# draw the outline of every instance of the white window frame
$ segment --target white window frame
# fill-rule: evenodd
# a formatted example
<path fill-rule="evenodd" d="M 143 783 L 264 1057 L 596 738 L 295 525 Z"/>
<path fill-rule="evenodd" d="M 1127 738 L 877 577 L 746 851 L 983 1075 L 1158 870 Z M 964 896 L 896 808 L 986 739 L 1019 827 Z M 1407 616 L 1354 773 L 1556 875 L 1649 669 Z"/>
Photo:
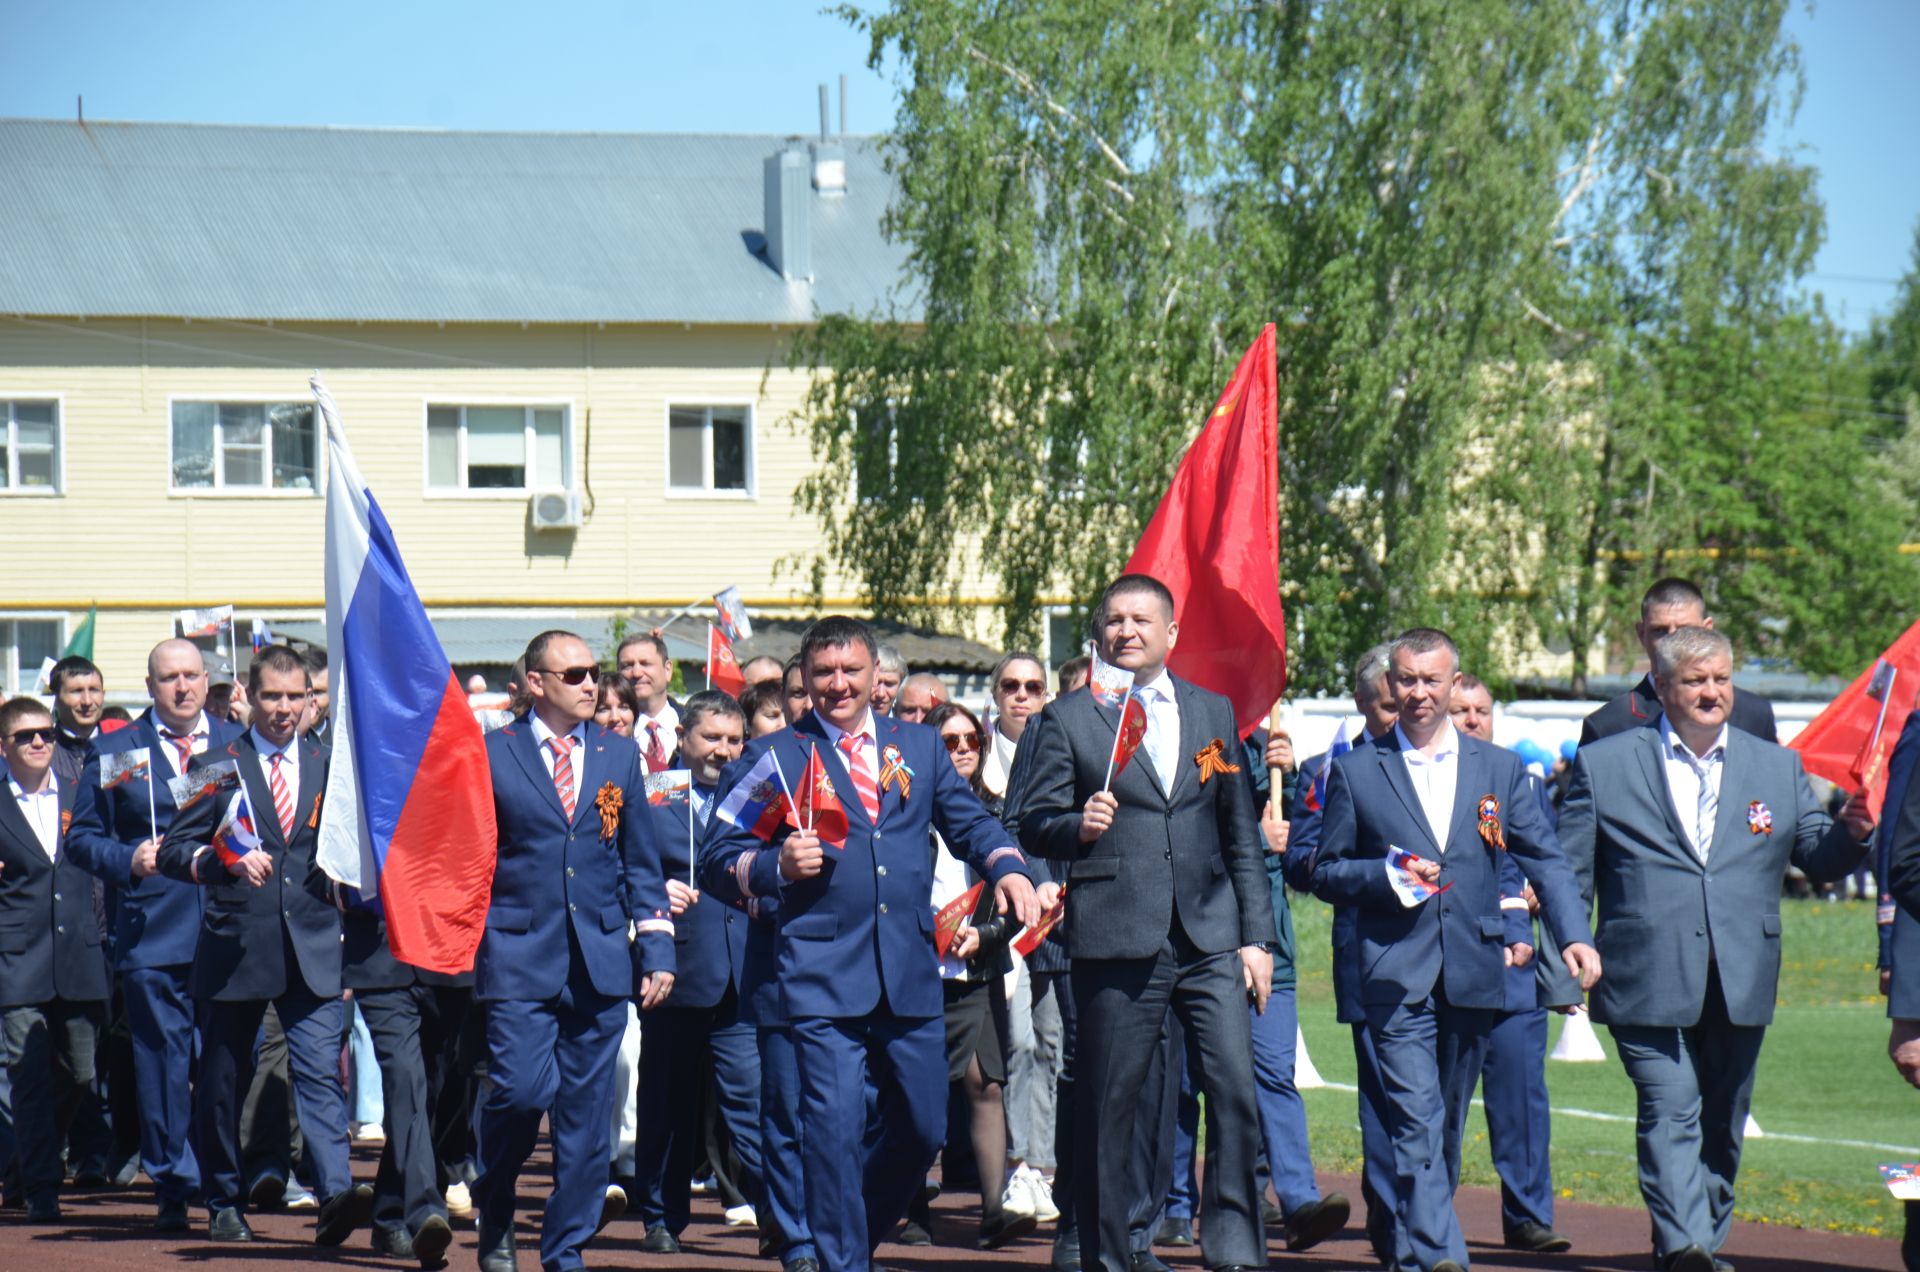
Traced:
<path fill-rule="evenodd" d="M 25 390 L 16 392 L 0 387 L 0 403 L 9 404 L 5 414 L 0 417 L 0 462 L 6 465 L 7 484 L 0 491 L 0 497 L 53 498 L 65 495 L 66 423 L 64 394 Z M 13 420 L 11 404 L 19 402 L 52 403 L 54 407 L 56 432 L 54 485 L 50 487 L 22 487 L 18 480 L 17 447 L 17 428 Z"/>
<path fill-rule="evenodd" d="M 579 431 L 573 426 L 578 416 L 576 400 L 505 396 L 462 395 L 423 399 L 421 409 L 421 485 L 424 499 L 500 501 L 525 503 L 534 493 L 570 492 L 580 490 L 581 457 L 579 450 Z M 534 444 L 534 410 L 560 409 L 563 414 L 563 447 L 572 476 L 567 484 L 537 482 L 528 486 L 472 488 L 466 485 L 468 478 L 468 449 L 465 413 L 467 408 L 520 407 L 524 414 L 524 445 L 531 470 Z M 431 476 L 430 412 L 435 408 L 461 411 L 457 448 L 457 461 L 461 485 L 453 487 L 432 485 Z"/>
<path fill-rule="evenodd" d="M 757 429 L 758 415 L 756 399 L 716 396 L 691 399 L 668 399 L 662 406 L 662 431 L 663 489 L 666 498 L 680 500 L 706 500 L 751 501 L 758 498 Z M 746 455 L 744 489 L 713 488 L 713 440 L 711 411 L 716 408 L 744 408 L 746 414 L 745 427 Z M 672 471 L 672 413 L 676 410 L 701 410 L 707 413 L 702 442 L 703 487 L 674 486 Z"/>
<path fill-rule="evenodd" d="M 0 644 L 0 650 L 5 651 L 4 661 L 0 663 L 0 688 L 9 696 L 38 696 L 37 674 L 40 666 L 22 667 L 18 665 L 18 651 L 17 634 L 13 627 L 16 622 L 51 622 L 57 625 L 56 651 L 64 649 L 70 637 L 67 614 L 42 611 L 0 611 L 0 634 L 8 638 Z"/>
<path fill-rule="evenodd" d="M 170 498 L 256 499 L 261 498 L 306 500 L 324 498 L 326 483 L 326 442 L 323 422 L 316 402 L 314 406 L 315 466 L 312 490 L 279 488 L 272 485 L 273 430 L 268 426 L 263 447 L 263 469 L 268 483 L 261 486 L 227 486 L 224 479 L 221 437 L 222 429 L 216 412 L 213 452 L 215 459 L 215 485 L 202 487 L 174 485 L 174 407 L 179 403 L 221 406 L 304 406 L 309 404 L 296 396 L 276 395 L 175 393 L 168 396 L 166 421 L 167 451 L 166 479 Z"/>

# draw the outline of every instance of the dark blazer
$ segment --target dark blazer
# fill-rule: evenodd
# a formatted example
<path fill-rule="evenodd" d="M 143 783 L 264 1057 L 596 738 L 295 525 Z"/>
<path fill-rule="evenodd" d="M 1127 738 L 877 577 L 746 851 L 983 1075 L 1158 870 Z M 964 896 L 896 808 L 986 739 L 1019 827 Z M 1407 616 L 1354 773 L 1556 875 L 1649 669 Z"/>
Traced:
<path fill-rule="evenodd" d="M 1330 762 L 1330 753 L 1323 753 L 1307 760 L 1300 766 L 1289 814 L 1289 837 L 1282 863 L 1283 876 L 1296 891 L 1312 892 L 1321 836 L 1323 809 L 1315 804 L 1314 790 L 1320 773 Z M 1360 996 L 1355 907 L 1335 903 L 1331 925 L 1332 977 L 1338 1023 L 1361 1024 L 1365 1019 L 1365 1006 Z M 1365 738 L 1358 738 L 1354 745 L 1361 745 Z"/>
<path fill-rule="evenodd" d="M 744 901 L 729 902 L 703 891 L 699 900 L 674 920 L 676 979 L 670 1003 L 680 1008 L 711 1008 L 719 1005 L 730 985 L 738 989 L 744 970 L 750 921 Z M 647 807 L 654 841 L 659 849 L 665 878 L 687 882 L 690 866 L 689 827 L 692 811 L 691 801 L 676 801 Z M 710 798 L 717 798 L 715 792 L 703 792 Z M 704 833 L 711 833 L 712 817 Z"/>
<path fill-rule="evenodd" d="M 1612 700 L 1590 714 L 1583 724 L 1579 745 L 1583 747 L 1597 740 L 1635 728 L 1651 726 L 1663 713 L 1649 673 L 1627 693 Z M 1770 743 L 1778 741 L 1774 711 L 1770 701 L 1756 694 L 1736 689 L 1728 722 L 1734 727 Z"/>
<path fill-rule="evenodd" d="M 159 831 L 166 835 L 176 810 L 166 780 L 171 771 L 163 751 L 171 748 L 159 736 L 151 708 L 125 728 L 96 736 L 94 760 L 89 762 L 78 795 L 69 846 L 79 863 L 116 889 L 113 953 L 116 970 L 184 965 L 194 961 L 203 903 L 202 889 L 158 873 L 139 880 L 131 879 L 132 854 L 139 843 L 149 837 L 149 781 L 137 778 L 107 792 L 99 789 L 99 757 L 145 747 L 150 751 L 153 805 Z M 205 764 L 245 731 L 238 726 L 209 717 L 207 754 L 195 757 L 193 764 Z"/>
<path fill-rule="evenodd" d="M 1460 734 L 1456 796 L 1445 854 L 1437 850 L 1394 731 L 1362 744 L 1336 761 L 1328 781 L 1313 888 L 1325 900 L 1354 906 L 1360 997 L 1367 1006 L 1420 1002 L 1442 983 L 1448 1001 L 1459 1007 L 1500 1009 L 1505 1001 L 1505 947 L 1519 931 L 1499 905 L 1502 855 L 1481 840 L 1477 809 L 1484 795 L 1498 799 L 1507 852 L 1534 885 L 1551 929 L 1562 945 L 1591 942 L 1575 880 L 1515 753 Z M 1441 893 L 1410 909 L 1401 906 L 1383 866 L 1390 845 L 1441 863 Z"/>
<path fill-rule="evenodd" d="M 103 1001 L 111 995 L 108 971 L 92 900 L 93 877 L 80 866 L 68 849 L 69 825 L 78 792 L 73 782 L 57 781 L 61 824 L 55 860 L 49 861 L 35 832 L 14 801 L 4 766 L 0 766 L 0 1007 L 13 1007 L 53 1001 Z"/>
<path fill-rule="evenodd" d="M 1892 922 L 1881 925 L 1882 965 L 1891 969 L 1888 1015 L 1895 1019 L 1920 1020 L 1920 780 L 1916 780 L 1916 759 L 1920 759 L 1920 711 L 1910 716 L 1889 762 L 1889 786 L 1879 834 L 1885 863 L 1881 872 L 1882 902 L 1890 900 L 1896 905 Z"/>
<path fill-rule="evenodd" d="M 1781 961 L 1779 903 L 1789 861 L 1815 880 L 1838 879 L 1854 867 L 1867 850 L 1814 799 L 1798 753 L 1737 730 L 1729 730 L 1713 839 L 1705 866 L 1694 852 L 1674 810 L 1657 729 L 1643 729 L 1602 740 L 1578 751 L 1559 831 L 1587 898 L 1598 903 L 1599 947 L 1605 970 L 1590 1000 L 1595 1021 L 1627 1026 L 1686 1027 L 1700 1020 L 1710 971 L 1716 967 L 1730 1022 L 1737 1026 L 1764 1026 L 1772 1021 Z M 1771 812 L 1771 829 L 1756 829 L 1756 804 Z"/>
<path fill-rule="evenodd" d="M 928 835 L 937 828 L 950 851 L 989 880 L 989 892 L 1004 877 L 1028 872 L 1009 835 L 955 771 L 934 728 L 875 715 L 873 723 L 879 749 L 896 748 L 910 774 L 906 796 L 895 782 L 881 792 L 879 822 L 872 821 L 817 717 L 811 712 L 795 725 L 754 741 L 725 772 L 719 787 L 722 800 L 768 751 L 774 752 L 790 786 L 803 772 L 814 747 L 849 820 L 849 834 L 843 849 L 826 849 L 827 867 L 815 878 L 788 882 L 778 875 L 778 847 L 788 832 L 784 826 L 765 844 L 746 829 L 716 819 L 699 848 L 699 877 L 704 890 L 726 901 L 779 897 L 775 949 L 776 974 L 784 1017 L 863 1018 L 884 1000 L 898 1017 L 938 1017 L 945 1009 L 933 940 Z"/>
<path fill-rule="evenodd" d="M 1910 713 L 1886 763 L 1887 780 L 1882 816 L 1875 835 L 1875 869 L 1879 947 L 1878 968 L 1893 970 L 1897 915 L 1888 914 L 1888 907 L 1900 908 L 1892 881 L 1892 867 L 1901 812 L 1920 756 L 1920 712 Z M 1908 1014 L 1891 1010 L 1890 1014 L 1903 1019 L 1920 1018 L 1920 961 L 1910 955 L 1907 962 L 1913 1002 L 1903 1005 Z M 1904 926 L 1910 934 L 1920 924 L 1910 923 Z M 1894 977 L 1894 993 L 1898 992 L 1900 977 Z M 1911 917 L 1920 922 L 1920 908 Z"/>
<path fill-rule="evenodd" d="M 189 983 L 194 998 L 216 1001 L 274 1000 L 290 990 L 294 970 L 314 996 L 331 999 L 341 993 L 341 923 L 331 884 L 316 863 L 320 803 L 327 784 L 328 751 L 302 738 L 298 742 L 299 772 L 292 837 L 283 836 L 251 730 L 219 750 L 206 753 L 205 764 L 235 760 L 262 847 L 273 859 L 274 869 L 260 888 L 227 869 L 209 846 L 234 795 L 228 791 L 201 800 L 179 813 L 163 839 L 158 859 L 163 875 L 193 885 L 197 854 L 198 882 L 208 895 Z M 284 951 L 291 947 L 297 968 L 288 968 Z"/>
<path fill-rule="evenodd" d="M 486 736 L 498 830 L 498 854 L 485 930 L 476 960 L 475 991 L 480 1000 L 548 1000 L 562 993 L 572 967 L 570 945 L 577 945 L 593 988 L 605 996 L 630 997 L 644 974 L 675 971 L 673 932 L 659 851 L 652 835 L 639 754 L 631 740 L 588 722 L 584 747 L 576 755 L 579 769 L 574 817 L 568 819 L 535 740 L 530 716 L 525 715 Z M 613 839 L 604 838 L 596 798 L 610 784 L 623 802 Z M 640 925 L 630 942 L 629 923 Z"/>
<path fill-rule="evenodd" d="M 1228 699 L 1173 677 L 1181 733 L 1173 790 L 1167 793 L 1143 749 L 1112 783 L 1119 807 L 1111 828 L 1090 845 L 1078 838 L 1083 806 L 1104 782 L 1120 716 L 1089 693 L 1071 693 L 1052 702 L 1028 725 L 1009 785 L 1021 787 L 1019 829 L 1022 844 L 1030 853 L 1071 862 L 1068 879 L 1072 923 L 1068 945 L 1073 959 L 1145 958 L 1155 956 L 1171 931 L 1175 914 L 1188 938 L 1203 952 L 1217 953 L 1275 940 L 1275 924 L 1257 820 L 1243 775 L 1229 772 L 1203 784 L 1194 757 L 1212 741 L 1221 741 L 1223 760 L 1243 764 L 1235 719 Z"/>

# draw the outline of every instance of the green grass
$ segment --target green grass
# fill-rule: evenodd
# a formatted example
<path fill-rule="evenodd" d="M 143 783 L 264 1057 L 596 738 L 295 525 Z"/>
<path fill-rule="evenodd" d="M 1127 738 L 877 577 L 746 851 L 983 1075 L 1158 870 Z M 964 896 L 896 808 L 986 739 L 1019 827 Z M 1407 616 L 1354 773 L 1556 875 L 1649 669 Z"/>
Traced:
<path fill-rule="evenodd" d="M 1888 1024 L 1874 973 L 1874 915 L 1871 903 L 1786 902 L 1782 902 L 1784 954 L 1780 1004 L 1759 1062 L 1753 1111 L 1762 1131 L 1920 1147 L 1920 1095 L 1906 1086 L 1885 1056 Z M 1904 1158 L 1886 1150 L 1792 1143 L 1762 1138 L 1747 1140 L 1736 1192 L 1740 1219 L 1840 1232 L 1898 1236 L 1903 1224 L 1900 1208 L 1880 1182 L 1875 1164 Z M 1555 1116 L 1551 1160 L 1558 1197 L 1574 1201 L 1639 1207 L 1633 1124 Z M 1336 1023 L 1330 978 L 1329 908 L 1314 899 L 1293 895 L 1301 1018 L 1312 1061 L 1326 1080 L 1352 1084 L 1355 1070 L 1348 1027 Z M 1547 1063 L 1552 1106 L 1633 1117 L 1633 1092 L 1605 1026 L 1596 1029 L 1610 1057 L 1606 1064 Z M 1357 1174 L 1361 1155 L 1352 1093 L 1317 1089 L 1304 1093 L 1317 1168 Z M 1484 1121 L 1475 1109 L 1463 1155 L 1463 1183 L 1497 1187 L 1487 1150 Z M 1557 1040 L 1561 1019 L 1555 1016 L 1550 1031 Z"/>

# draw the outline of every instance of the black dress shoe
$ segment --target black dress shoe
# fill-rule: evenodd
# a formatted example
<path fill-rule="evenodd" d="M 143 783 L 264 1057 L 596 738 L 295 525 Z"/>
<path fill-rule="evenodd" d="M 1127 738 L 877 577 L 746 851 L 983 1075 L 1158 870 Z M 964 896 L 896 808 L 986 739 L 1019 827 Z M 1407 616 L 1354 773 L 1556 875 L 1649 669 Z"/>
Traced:
<path fill-rule="evenodd" d="M 318 1215 L 315 1244 L 324 1247 L 336 1247 L 344 1243 L 351 1233 L 369 1221 L 374 1205 L 374 1195 L 370 1184 L 358 1183 L 322 1203 Z"/>
<path fill-rule="evenodd" d="M 1131 1251 L 1129 1258 L 1129 1272 L 1172 1272 L 1171 1267 L 1148 1250 Z"/>
<path fill-rule="evenodd" d="M 1192 1247 L 1195 1243 L 1192 1230 L 1191 1218 L 1171 1215 L 1163 1219 L 1152 1239 L 1154 1245 L 1173 1247 Z"/>
<path fill-rule="evenodd" d="M 980 1249 L 996 1250 L 1013 1241 L 1031 1234 L 1038 1226 L 1038 1220 L 1032 1215 L 1013 1215 L 1002 1211 L 992 1222 L 983 1223 L 977 1237 L 977 1244 Z"/>
<path fill-rule="evenodd" d="M 49 1193 L 28 1198 L 26 1209 L 26 1221 L 35 1224 L 49 1224 L 58 1223 L 61 1218 L 61 1210 L 57 1195 Z"/>
<path fill-rule="evenodd" d="M 1061 1232 L 1057 1231 L 1051 1254 L 1050 1265 L 1052 1272 L 1083 1272 L 1083 1265 L 1077 1233 L 1071 1231 Z"/>
<path fill-rule="evenodd" d="M 1340 1192 L 1330 1192 L 1316 1201 L 1300 1207 L 1285 1221 L 1285 1240 L 1287 1250 L 1295 1252 L 1304 1251 L 1341 1232 L 1347 1224 L 1351 1210 L 1350 1202 Z"/>
<path fill-rule="evenodd" d="M 249 1206 L 254 1212 L 267 1213 L 281 1209 L 286 1190 L 285 1180 L 272 1174 L 262 1174 L 251 1183 L 248 1195 Z"/>
<path fill-rule="evenodd" d="M 1527 1222 L 1505 1232 L 1505 1245 L 1510 1249 L 1533 1253 L 1556 1253 L 1568 1251 L 1573 1243 L 1569 1238 L 1544 1225 L 1533 1222 Z"/>
<path fill-rule="evenodd" d="M 663 1225 L 655 1225 L 647 1230 L 640 1244 L 640 1249 L 645 1252 L 669 1254 L 680 1253 L 682 1249 L 681 1244 Z"/>
<path fill-rule="evenodd" d="M 188 1209 L 184 1202 L 176 1201 L 160 1201 L 154 1225 L 154 1231 L 162 1233 L 184 1233 L 191 1230 Z"/>
<path fill-rule="evenodd" d="M 809 1256 L 804 1256 L 786 1261 L 782 1265 L 782 1272 L 820 1272 L 820 1266 L 815 1258 Z"/>
<path fill-rule="evenodd" d="M 208 1237 L 211 1242 L 234 1243 L 254 1241 L 254 1234 L 243 1216 L 236 1209 L 223 1207 L 213 1211 L 209 1220 Z"/>
<path fill-rule="evenodd" d="M 477 1255 L 480 1272 L 517 1272 L 517 1245 L 511 1223 L 499 1229 L 490 1229 L 483 1223 L 480 1228 Z"/>
<path fill-rule="evenodd" d="M 1668 1254 L 1662 1261 L 1663 1272 L 1714 1272 L 1714 1259 L 1702 1246 L 1692 1244 Z"/>
<path fill-rule="evenodd" d="M 1284 1224 L 1286 1219 L 1285 1212 L 1272 1202 L 1263 1198 L 1261 1202 L 1261 1222 L 1263 1226 L 1275 1226 Z"/>
<path fill-rule="evenodd" d="M 401 1259 L 411 1260 L 417 1257 L 415 1247 L 411 1238 L 404 1228 L 375 1226 L 371 1234 L 371 1248 L 375 1254 Z"/>
<path fill-rule="evenodd" d="M 412 1235 L 411 1242 L 414 1254 L 421 1268 L 431 1272 L 446 1265 L 446 1251 L 450 1247 L 453 1236 L 449 1222 L 437 1215 L 428 1217 Z"/>
<path fill-rule="evenodd" d="M 111 1180 L 104 1165 L 90 1164 L 76 1171 L 73 1180 L 74 1186 L 79 1189 L 94 1190 L 109 1187 Z"/>
<path fill-rule="evenodd" d="M 903 1224 L 896 1237 L 896 1241 L 900 1244 L 919 1247 L 929 1246 L 933 1244 L 929 1231 L 918 1223 L 910 1220 Z"/>

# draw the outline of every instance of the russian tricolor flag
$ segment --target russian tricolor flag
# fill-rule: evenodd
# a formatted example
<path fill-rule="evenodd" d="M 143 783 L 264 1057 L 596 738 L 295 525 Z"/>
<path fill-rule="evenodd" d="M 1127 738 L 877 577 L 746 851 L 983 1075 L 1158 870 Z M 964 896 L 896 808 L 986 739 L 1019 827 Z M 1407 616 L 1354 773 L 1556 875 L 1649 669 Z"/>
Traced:
<path fill-rule="evenodd" d="M 769 840 L 788 818 L 793 802 L 773 749 L 769 747 L 760 758 L 723 798 L 716 811 L 718 816 L 730 824 L 743 827 L 762 840 Z"/>
<path fill-rule="evenodd" d="M 405 569 L 390 527 L 358 471 L 330 394 L 316 373 L 311 382 L 326 431 L 329 461 L 325 548 L 326 604 L 333 712 L 338 732 L 321 819 L 318 862 L 329 876 L 380 902 L 392 951 L 399 961 L 439 973 L 471 970 L 489 906 L 498 839 L 483 735 Z"/>

